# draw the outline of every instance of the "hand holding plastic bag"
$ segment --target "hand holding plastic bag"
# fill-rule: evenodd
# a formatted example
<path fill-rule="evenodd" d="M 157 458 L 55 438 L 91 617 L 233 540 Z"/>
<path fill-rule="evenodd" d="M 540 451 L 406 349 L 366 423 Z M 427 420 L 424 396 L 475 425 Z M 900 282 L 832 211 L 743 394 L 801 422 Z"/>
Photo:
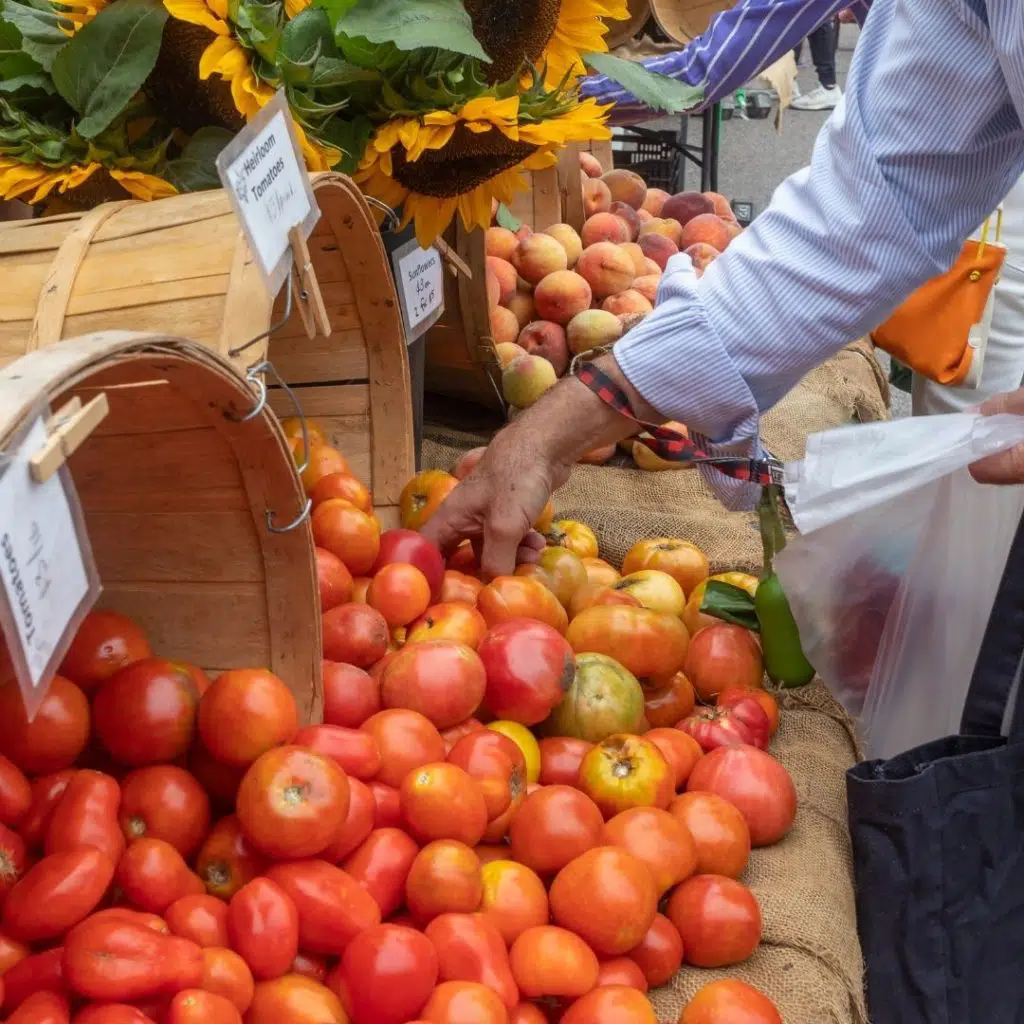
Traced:
<path fill-rule="evenodd" d="M 805 459 L 786 467 L 786 496 L 800 534 L 776 557 L 776 567 L 800 627 L 804 649 L 826 684 L 858 722 L 870 757 L 889 757 L 916 745 L 957 731 L 965 695 L 1016 525 L 1024 508 L 1024 486 L 994 487 L 975 483 L 965 467 L 983 457 L 1024 442 L 1024 416 L 959 414 L 870 424 L 830 431 L 809 437 Z"/>

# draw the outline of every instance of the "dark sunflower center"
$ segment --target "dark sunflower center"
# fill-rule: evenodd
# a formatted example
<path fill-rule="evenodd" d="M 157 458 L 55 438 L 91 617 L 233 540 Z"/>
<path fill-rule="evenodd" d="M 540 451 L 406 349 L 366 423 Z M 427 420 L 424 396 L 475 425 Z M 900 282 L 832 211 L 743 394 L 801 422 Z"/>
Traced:
<path fill-rule="evenodd" d="M 406 161 L 402 149 L 396 148 L 393 153 L 393 176 L 400 184 L 417 193 L 441 199 L 450 198 L 467 193 L 504 171 L 514 167 L 532 154 L 537 147 L 529 144 L 510 140 L 496 130 L 478 134 L 470 131 L 463 125 L 458 125 L 449 143 L 439 150 L 428 150 L 415 162 Z"/>
<path fill-rule="evenodd" d="M 492 62 L 485 70 L 490 82 L 505 81 L 519 71 L 524 62 L 534 63 L 539 59 L 556 29 L 562 0 L 464 0 L 466 9 L 471 18 L 475 35 Z"/>

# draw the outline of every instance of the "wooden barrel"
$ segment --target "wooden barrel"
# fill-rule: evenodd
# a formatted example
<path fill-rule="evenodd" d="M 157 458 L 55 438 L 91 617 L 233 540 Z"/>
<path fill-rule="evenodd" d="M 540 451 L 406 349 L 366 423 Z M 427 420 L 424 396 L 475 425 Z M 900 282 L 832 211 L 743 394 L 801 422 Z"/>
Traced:
<path fill-rule="evenodd" d="M 714 15 L 733 6 L 735 0 L 650 0 L 651 11 L 660 28 L 671 40 L 684 44 L 706 31 Z"/>
<path fill-rule="evenodd" d="M 399 306 L 381 239 L 362 194 L 345 175 L 317 175 L 313 186 L 322 214 L 308 244 L 334 333 L 307 339 L 298 311 L 268 339 L 246 344 L 280 321 L 284 307 L 284 293 L 272 304 L 224 190 L 183 195 L 152 203 L 124 202 L 104 204 L 87 212 L 0 224 L 0 364 L 67 338 L 98 331 L 128 329 L 170 333 L 192 339 L 228 359 L 241 371 L 269 357 L 284 381 L 298 389 L 308 414 L 322 420 L 332 443 L 344 451 L 357 473 L 371 486 L 384 526 L 396 525 L 399 493 L 414 469 L 410 380 Z M 271 388 L 271 407 L 281 415 L 289 415 L 291 402 L 279 389 Z"/>
<path fill-rule="evenodd" d="M 651 5 L 650 0 L 628 0 L 629 17 L 623 20 L 607 21 L 608 31 L 605 37 L 608 48 L 612 50 L 628 41 L 641 32 L 651 15 Z"/>
<path fill-rule="evenodd" d="M 69 460 L 103 588 L 99 604 L 132 616 L 145 630 L 156 654 L 197 664 L 211 672 L 236 667 L 269 667 L 291 687 L 305 722 L 319 721 L 322 707 L 320 617 L 313 544 L 304 495 L 289 448 L 277 420 L 264 405 L 253 415 L 258 399 L 229 363 L 204 346 L 167 335 L 108 331 L 34 351 L 0 370 L 0 450 L 4 449 L 41 400 L 55 411 L 76 395 L 86 402 L 103 391 L 110 406 L 108 415 Z"/>

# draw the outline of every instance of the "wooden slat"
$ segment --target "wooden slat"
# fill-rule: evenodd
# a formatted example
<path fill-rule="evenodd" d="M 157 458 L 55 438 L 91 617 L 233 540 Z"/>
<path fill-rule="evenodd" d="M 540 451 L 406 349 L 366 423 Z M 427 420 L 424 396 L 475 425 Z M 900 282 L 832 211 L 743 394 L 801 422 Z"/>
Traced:
<path fill-rule="evenodd" d="M 214 513 L 230 510 L 249 510 L 249 504 L 244 494 L 236 486 L 185 491 L 175 489 L 141 492 L 92 492 L 82 503 L 87 512 L 148 513 L 155 509 L 164 512 L 201 513 L 210 512 Z"/>
<path fill-rule="evenodd" d="M 207 416 L 196 404 L 164 382 L 150 382 L 141 384 L 123 384 L 75 389 L 62 395 L 57 405 L 77 395 L 85 403 L 101 391 L 106 394 L 110 408 L 108 415 L 94 430 L 94 435 L 148 434 L 199 428 L 207 426 Z"/>
<path fill-rule="evenodd" d="M 366 384 L 348 384 L 331 386 L 299 386 L 294 389 L 304 415 L 314 419 L 324 416 L 350 416 L 369 415 L 369 390 Z M 271 409 L 281 419 L 295 415 L 295 410 L 287 394 L 279 387 L 270 387 L 268 393 L 268 398 Z"/>
<path fill-rule="evenodd" d="M 321 286 L 321 293 L 324 299 L 331 325 L 333 331 L 342 331 L 359 330 L 361 323 L 350 282 L 345 281 L 325 284 Z M 286 339 L 307 338 L 298 310 L 294 310 L 287 324 L 274 333 L 274 342 Z M 277 315 L 278 320 L 283 312 L 281 307 Z M 279 307 L 282 300 L 279 295 L 278 302 Z"/>
<path fill-rule="evenodd" d="M 318 336 L 313 339 L 283 339 L 279 345 L 277 337 L 270 338 L 268 357 L 285 380 L 291 383 L 319 383 L 329 381 L 366 381 L 369 376 L 369 365 L 365 348 L 353 343 L 361 336 L 359 331 L 335 333 L 329 339 Z"/>
<path fill-rule="evenodd" d="M 155 304 L 134 309 L 128 318 L 121 318 L 110 312 L 104 312 L 69 316 L 65 323 L 65 337 L 72 337 L 125 326 L 127 321 L 134 330 L 159 333 L 175 332 L 215 349 L 220 332 L 224 305 L 224 295 L 206 297 Z"/>
<path fill-rule="evenodd" d="M 209 296 L 224 296 L 228 289 L 229 274 L 210 274 L 174 279 L 156 283 L 128 283 L 119 288 L 110 288 L 86 292 L 78 289 L 69 304 L 69 311 L 78 314 L 118 311 L 148 305 Z"/>

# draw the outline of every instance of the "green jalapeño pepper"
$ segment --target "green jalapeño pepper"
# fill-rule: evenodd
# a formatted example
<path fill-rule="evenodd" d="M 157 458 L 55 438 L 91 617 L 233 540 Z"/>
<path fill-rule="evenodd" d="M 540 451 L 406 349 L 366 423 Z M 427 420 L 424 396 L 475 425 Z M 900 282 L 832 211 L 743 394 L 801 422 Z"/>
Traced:
<path fill-rule="evenodd" d="M 816 674 L 802 648 L 798 627 L 780 581 L 773 568 L 773 557 L 785 547 L 785 533 L 778 504 L 779 490 L 777 486 L 771 485 L 764 488 L 759 509 L 759 515 L 764 556 L 764 571 L 754 598 L 755 611 L 759 622 L 765 668 L 770 679 L 781 687 L 790 688 L 808 685 Z"/>

